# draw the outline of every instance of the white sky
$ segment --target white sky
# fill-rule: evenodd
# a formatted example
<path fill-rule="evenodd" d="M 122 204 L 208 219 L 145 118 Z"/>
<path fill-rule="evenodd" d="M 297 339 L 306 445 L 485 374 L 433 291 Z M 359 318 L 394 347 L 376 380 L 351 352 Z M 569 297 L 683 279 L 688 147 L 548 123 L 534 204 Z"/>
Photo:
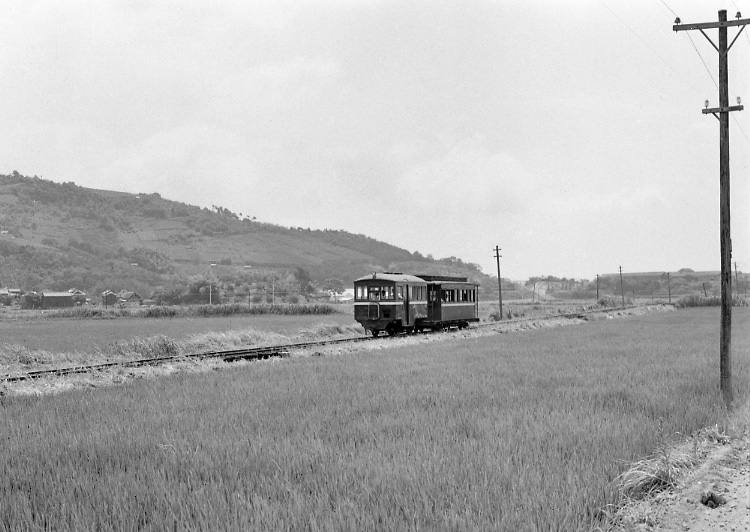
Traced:
<path fill-rule="evenodd" d="M 438 257 L 457 256 L 495 273 L 494 245 L 502 247 L 502 276 L 521 279 L 538 274 L 588 278 L 617 271 L 659 271 L 719 269 L 719 125 L 713 116 L 700 114 L 705 98 L 718 107 L 717 89 L 700 57 L 718 81 L 718 54 L 699 32 L 672 32 L 675 11 L 684 23 L 716 21 L 719 8 L 750 19 L 750 0 L 705 0 L 453 1 L 142 1 L 42 2 L 6 0 L 0 4 L 0 173 L 18 172 L 82 186 L 131 192 L 157 192 L 166 198 L 206 207 L 214 205 L 280 225 L 349 230 Z M 734 258 L 744 272 L 750 270 L 750 184 L 750 108 L 731 114 L 732 223 Z M 739 95 L 750 104 L 750 32 L 747 28 L 730 51 L 730 103 Z"/>

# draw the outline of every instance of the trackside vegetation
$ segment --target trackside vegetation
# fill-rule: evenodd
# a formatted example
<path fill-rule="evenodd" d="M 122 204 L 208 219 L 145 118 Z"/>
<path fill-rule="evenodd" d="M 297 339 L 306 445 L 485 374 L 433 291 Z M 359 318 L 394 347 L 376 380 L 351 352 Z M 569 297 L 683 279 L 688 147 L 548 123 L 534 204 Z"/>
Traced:
<path fill-rule="evenodd" d="M 228 303 L 213 305 L 125 307 L 73 307 L 47 312 L 44 316 L 50 318 L 110 318 L 125 317 L 144 318 L 203 317 L 245 315 L 324 315 L 339 312 L 333 306 L 325 304 L 259 304 Z"/>
<path fill-rule="evenodd" d="M 606 525 L 608 513 L 620 502 L 616 479 L 632 462 L 650 454 L 667 440 L 723 421 L 726 414 L 718 387 L 718 311 L 708 307 L 562 327 L 381 349 L 389 340 L 379 341 L 348 355 L 308 357 L 246 365 L 230 371 L 184 374 L 117 387 L 38 397 L 0 397 L 0 421 L 4 440 L 0 450 L 0 530 L 443 530 L 586 531 Z M 750 390 L 750 311 L 741 307 L 734 312 L 733 356 L 736 400 L 747 401 Z"/>

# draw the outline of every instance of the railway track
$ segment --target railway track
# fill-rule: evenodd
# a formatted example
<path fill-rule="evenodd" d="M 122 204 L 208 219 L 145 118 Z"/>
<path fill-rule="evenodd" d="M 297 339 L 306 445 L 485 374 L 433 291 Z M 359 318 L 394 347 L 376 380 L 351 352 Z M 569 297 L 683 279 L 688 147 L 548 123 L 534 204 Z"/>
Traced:
<path fill-rule="evenodd" d="M 116 368 L 129 368 L 160 365 L 171 362 L 177 362 L 189 360 L 201 360 L 220 359 L 227 362 L 233 362 L 243 360 L 260 360 L 287 356 L 291 351 L 295 350 L 375 340 L 385 340 L 390 337 L 381 337 L 364 336 L 360 337 L 293 343 L 283 345 L 256 347 L 161 357 L 75 366 L 30 371 L 20 374 L 12 374 L 0 376 L 0 382 L 12 383 L 40 378 L 61 376 L 88 373 Z M 542 321 L 558 318 L 583 318 L 588 315 L 606 312 L 615 312 L 635 308 L 634 306 L 590 310 L 537 317 L 525 317 L 495 322 L 478 323 L 468 328 L 488 328 L 534 321 Z M 423 332 L 422 334 L 435 334 L 440 332 Z"/>

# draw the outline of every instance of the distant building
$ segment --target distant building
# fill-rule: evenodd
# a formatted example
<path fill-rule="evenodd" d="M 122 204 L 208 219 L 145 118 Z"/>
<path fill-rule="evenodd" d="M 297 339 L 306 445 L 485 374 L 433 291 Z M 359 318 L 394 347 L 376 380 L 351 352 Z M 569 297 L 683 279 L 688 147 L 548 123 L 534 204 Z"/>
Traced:
<path fill-rule="evenodd" d="M 329 292 L 329 300 L 337 302 L 349 302 L 354 300 L 354 289 L 345 289 L 343 293 L 337 294 L 334 292 Z"/>
<path fill-rule="evenodd" d="M 45 309 L 56 308 L 73 307 L 75 303 L 74 300 L 73 295 L 67 292 L 42 292 L 41 297 L 41 308 Z"/>
<path fill-rule="evenodd" d="M 102 304 L 108 306 L 114 305 L 118 303 L 119 299 L 118 295 L 110 290 L 107 290 L 101 294 Z"/>
<path fill-rule="evenodd" d="M 138 293 L 131 291 L 122 291 L 117 294 L 119 300 L 118 301 L 119 304 L 132 305 L 142 305 L 143 299 Z"/>

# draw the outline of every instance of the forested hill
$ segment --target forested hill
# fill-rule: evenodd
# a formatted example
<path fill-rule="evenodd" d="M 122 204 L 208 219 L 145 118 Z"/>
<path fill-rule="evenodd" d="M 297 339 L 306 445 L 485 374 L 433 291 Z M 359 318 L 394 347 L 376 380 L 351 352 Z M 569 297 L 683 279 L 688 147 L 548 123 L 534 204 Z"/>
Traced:
<path fill-rule="evenodd" d="M 331 278 L 341 279 L 346 287 L 355 278 L 372 271 L 395 270 L 461 274 L 479 281 L 485 278 L 476 266 L 454 258 L 434 260 L 368 237 L 339 230 L 316 230 L 282 227 L 241 216 L 219 206 L 208 209 L 164 199 L 157 193 L 132 194 L 84 188 L 71 183 L 60 184 L 35 177 L 26 177 L 15 172 L 11 175 L 0 175 L 0 285 L 28 290 L 65 290 L 77 288 L 96 295 L 106 290 L 136 290 L 146 298 L 154 291 L 187 284 L 197 277 L 223 278 L 232 284 L 258 287 L 266 282 L 287 292 L 310 291 L 312 284 Z"/>

